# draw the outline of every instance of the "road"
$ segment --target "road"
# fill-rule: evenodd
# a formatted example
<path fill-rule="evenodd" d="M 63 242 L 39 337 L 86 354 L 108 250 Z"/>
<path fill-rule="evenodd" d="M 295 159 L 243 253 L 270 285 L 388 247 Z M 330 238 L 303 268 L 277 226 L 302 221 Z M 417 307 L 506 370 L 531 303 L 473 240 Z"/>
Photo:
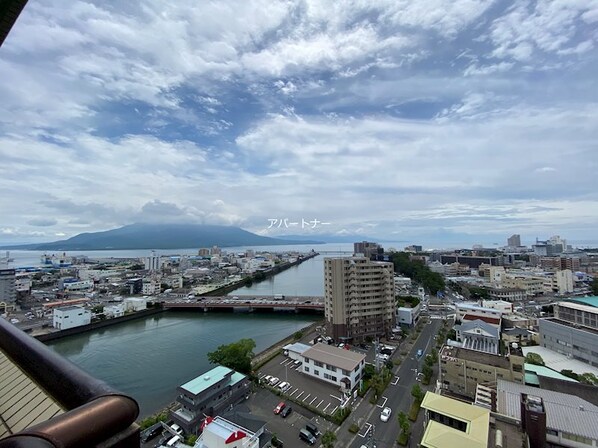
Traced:
<path fill-rule="evenodd" d="M 338 446 L 347 446 L 358 448 L 367 443 L 370 434 L 366 432 L 373 432 L 373 438 L 377 448 L 394 447 L 400 431 L 397 420 L 397 416 L 400 411 L 407 413 L 412 403 L 411 390 L 414 384 L 421 384 L 416 381 L 416 368 L 419 373 L 423 365 L 425 355 L 435 348 L 434 338 L 442 324 L 443 320 L 431 320 L 430 324 L 425 325 L 417 341 L 406 358 L 395 372 L 399 379 L 396 385 L 391 384 L 397 379 L 395 377 L 376 406 L 370 405 L 368 401 L 364 401 L 349 420 L 360 419 L 360 431 L 351 443 L 353 436 L 346 430 L 344 425 L 337 435 L 339 442 Z M 423 433 L 423 428 L 417 428 L 414 423 L 412 427 L 412 445 L 415 446 L 414 441 L 419 441 Z M 383 407 L 388 407 L 392 408 L 392 414 L 388 422 L 382 422 L 379 417 Z M 416 354 L 419 349 L 425 352 L 418 360 Z"/>

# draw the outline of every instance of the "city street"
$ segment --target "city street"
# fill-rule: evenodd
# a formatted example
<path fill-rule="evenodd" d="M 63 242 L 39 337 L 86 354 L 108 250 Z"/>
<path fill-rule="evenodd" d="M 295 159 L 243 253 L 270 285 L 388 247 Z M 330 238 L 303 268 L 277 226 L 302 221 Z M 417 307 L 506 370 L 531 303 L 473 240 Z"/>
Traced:
<path fill-rule="evenodd" d="M 433 320 L 428 324 L 424 325 L 420 336 L 401 365 L 395 369 L 395 377 L 384 393 L 376 406 L 369 404 L 369 394 L 336 433 L 338 438 L 337 446 L 348 446 L 358 448 L 366 444 L 372 435 L 377 448 L 394 446 L 400 431 L 397 420 L 397 416 L 400 411 L 407 413 L 412 402 L 411 389 L 415 383 L 419 384 L 416 379 L 416 370 L 420 372 L 424 361 L 425 355 L 435 348 L 433 339 L 444 321 L 438 320 Z M 412 447 L 415 441 L 420 441 L 423 433 L 419 418 L 418 422 L 412 425 Z M 392 414 L 388 422 L 382 422 L 379 417 L 384 406 L 392 408 Z M 357 435 L 352 434 L 347 431 L 348 426 L 355 421 L 361 429 Z M 424 354 L 418 359 L 415 357 L 418 349 L 424 350 Z"/>

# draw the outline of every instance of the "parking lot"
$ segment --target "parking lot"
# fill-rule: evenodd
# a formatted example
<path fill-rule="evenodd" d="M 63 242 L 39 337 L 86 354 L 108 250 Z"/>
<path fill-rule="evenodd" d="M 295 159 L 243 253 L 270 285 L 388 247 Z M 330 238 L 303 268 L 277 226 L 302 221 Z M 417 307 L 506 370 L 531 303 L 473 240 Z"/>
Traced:
<path fill-rule="evenodd" d="M 321 412 L 332 415 L 337 410 L 341 403 L 341 394 L 338 386 L 321 381 L 303 374 L 301 371 L 304 365 L 295 366 L 292 359 L 282 355 L 279 355 L 263 367 L 258 373 L 258 377 L 262 379 L 269 375 L 277 378 L 282 382 L 290 383 L 290 387 L 285 392 L 286 395 L 305 404 L 315 408 Z"/>
<path fill-rule="evenodd" d="M 335 425 L 307 410 L 287 400 L 272 393 L 266 389 L 258 389 L 246 403 L 250 408 L 252 414 L 266 421 L 267 430 L 283 441 L 285 447 L 307 446 L 305 443 L 299 440 L 299 430 L 305 427 L 308 422 L 315 424 L 322 434 L 327 430 L 335 430 Z M 293 410 L 286 418 L 273 414 L 273 408 L 281 401 L 285 401 L 287 406 L 292 406 Z M 320 436 L 314 446 L 320 446 L 321 440 Z"/>

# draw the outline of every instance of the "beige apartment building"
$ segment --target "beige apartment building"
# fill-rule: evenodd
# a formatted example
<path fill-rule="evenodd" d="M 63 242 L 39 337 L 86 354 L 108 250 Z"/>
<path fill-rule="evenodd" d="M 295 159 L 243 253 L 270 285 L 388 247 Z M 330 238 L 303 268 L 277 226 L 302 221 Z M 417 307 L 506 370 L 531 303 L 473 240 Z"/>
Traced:
<path fill-rule="evenodd" d="M 444 346 L 441 352 L 440 361 L 440 377 L 442 388 L 454 394 L 471 398 L 475 397 L 478 384 L 484 385 L 495 384 L 498 379 L 502 379 L 522 383 L 524 382 L 525 371 L 524 366 L 525 359 L 520 347 L 509 347 L 509 356 L 496 355 L 457 347 Z"/>
<path fill-rule="evenodd" d="M 396 307 L 394 293 L 394 267 L 392 262 L 375 262 L 363 257 L 344 257 L 340 258 L 324 258 L 325 277 L 325 315 L 328 334 L 336 340 L 347 340 L 360 341 L 369 336 L 372 337 L 389 335 L 394 327 Z"/>

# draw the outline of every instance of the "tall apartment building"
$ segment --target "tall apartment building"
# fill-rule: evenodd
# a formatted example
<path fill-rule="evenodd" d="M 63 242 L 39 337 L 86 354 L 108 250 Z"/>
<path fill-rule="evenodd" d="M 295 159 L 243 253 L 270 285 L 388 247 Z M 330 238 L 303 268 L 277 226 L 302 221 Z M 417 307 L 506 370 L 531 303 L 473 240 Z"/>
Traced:
<path fill-rule="evenodd" d="M 382 255 L 383 249 L 379 244 L 372 242 L 363 241 L 363 242 L 354 243 L 354 253 L 355 255 L 359 254 L 363 254 L 366 258 L 370 259 L 374 258 L 378 255 Z"/>
<path fill-rule="evenodd" d="M 519 234 L 515 234 L 513 235 L 507 239 L 507 243 L 508 247 L 517 247 L 521 246 L 521 239 Z"/>
<path fill-rule="evenodd" d="M 328 334 L 336 340 L 362 340 L 368 336 L 373 337 L 387 335 L 391 333 L 395 321 L 394 268 L 391 262 L 374 262 L 365 257 L 345 257 L 343 258 L 325 258 L 325 315 Z"/>
<path fill-rule="evenodd" d="M 14 305 L 16 298 L 16 284 L 15 269 L 9 268 L 5 264 L 4 267 L 0 267 L 0 302 L 10 306 Z"/>
<path fill-rule="evenodd" d="M 159 271 L 161 268 L 161 256 L 157 255 L 153 250 L 151 256 L 147 257 L 144 259 L 145 269 L 149 271 Z"/>

